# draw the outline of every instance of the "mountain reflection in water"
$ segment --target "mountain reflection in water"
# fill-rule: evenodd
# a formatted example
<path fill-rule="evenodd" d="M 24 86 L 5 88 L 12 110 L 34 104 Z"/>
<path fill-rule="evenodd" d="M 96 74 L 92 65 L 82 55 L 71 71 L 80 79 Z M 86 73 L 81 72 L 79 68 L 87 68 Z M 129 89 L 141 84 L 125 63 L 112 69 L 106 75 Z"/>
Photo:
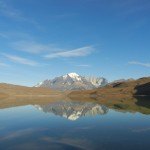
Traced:
<path fill-rule="evenodd" d="M 0 150 L 84 150 L 102 150 L 100 149 L 109 150 L 135 150 L 145 150 L 149 149 L 150 145 L 149 141 L 150 133 L 150 121 L 149 108 L 137 105 L 137 106 L 131 102 L 130 107 L 124 107 L 125 103 L 116 103 L 114 108 L 113 105 L 109 105 L 105 106 L 106 102 L 104 103 L 99 103 L 93 100 L 89 101 L 86 99 L 83 101 L 64 100 L 46 99 L 41 99 L 34 100 L 36 99 L 13 99 L 1 101 L 0 116 Z M 142 114 L 140 109 L 146 110 L 147 114 Z M 114 101 L 109 101 L 109 104 Z"/>
<path fill-rule="evenodd" d="M 46 113 L 53 113 L 53 114 L 61 116 L 68 119 L 69 120 L 76 120 L 84 116 L 94 116 L 98 114 L 106 114 L 108 112 L 108 108 L 106 106 L 94 103 L 88 102 L 68 102 L 62 101 L 60 102 L 56 102 L 45 105 L 35 105 L 35 107 L 41 111 L 45 112 Z"/>

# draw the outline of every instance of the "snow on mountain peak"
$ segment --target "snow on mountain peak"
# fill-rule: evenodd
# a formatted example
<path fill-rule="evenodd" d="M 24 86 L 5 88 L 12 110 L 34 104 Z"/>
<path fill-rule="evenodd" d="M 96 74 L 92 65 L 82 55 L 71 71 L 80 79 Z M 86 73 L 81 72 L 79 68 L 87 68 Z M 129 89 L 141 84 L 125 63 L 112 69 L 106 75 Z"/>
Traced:
<path fill-rule="evenodd" d="M 80 76 L 76 73 L 69 73 L 68 75 L 73 78 Z"/>
<path fill-rule="evenodd" d="M 81 77 L 76 73 L 69 73 L 68 76 L 69 76 L 73 79 L 78 80 L 76 81 L 81 81 Z"/>
<path fill-rule="evenodd" d="M 81 81 L 81 77 L 76 73 L 69 73 L 63 76 L 64 80 L 65 79 L 69 76 L 69 77 L 78 81 Z"/>
<path fill-rule="evenodd" d="M 43 83 L 44 82 L 40 82 L 34 87 L 40 87 Z"/>

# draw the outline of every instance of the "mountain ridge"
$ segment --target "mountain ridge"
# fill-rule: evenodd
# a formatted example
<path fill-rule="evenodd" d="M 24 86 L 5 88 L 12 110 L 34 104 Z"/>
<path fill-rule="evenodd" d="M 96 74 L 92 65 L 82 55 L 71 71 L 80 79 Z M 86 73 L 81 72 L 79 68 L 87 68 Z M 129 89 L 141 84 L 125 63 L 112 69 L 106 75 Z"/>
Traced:
<path fill-rule="evenodd" d="M 54 77 L 56 78 L 50 80 L 48 79 L 41 82 L 34 86 L 37 87 L 44 87 L 53 89 L 58 90 L 64 91 L 69 90 L 87 90 L 97 88 L 103 86 L 105 86 L 108 82 L 105 78 L 101 77 L 91 77 L 93 78 L 89 77 L 86 77 L 79 75 L 76 73 L 68 73 L 68 74 L 57 77 Z"/>

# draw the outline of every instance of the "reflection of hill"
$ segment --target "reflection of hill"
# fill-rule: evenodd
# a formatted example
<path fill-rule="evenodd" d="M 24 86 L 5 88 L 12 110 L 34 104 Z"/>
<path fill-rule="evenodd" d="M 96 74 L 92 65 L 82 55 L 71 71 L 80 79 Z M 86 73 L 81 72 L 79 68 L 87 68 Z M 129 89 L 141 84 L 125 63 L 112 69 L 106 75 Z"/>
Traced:
<path fill-rule="evenodd" d="M 36 109 L 37 107 L 38 109 L 43 111 L 44 112 L 53 113 L 53 114 L 61 116 L 66 118 L 70 120 L 76 120 L 81 117 L 86 116 L 93 116 L 99 114 L 106 114 L 108 112 L 108 108 L 102 105 L 97 104 L 88 102 L 83 103 L 85 102 L 54 102 L 56 103 L 52 103 L 47 105 L 36 105 Z"/>
<path fill-rule="evenodd" d="M 135 96 L 135 97 L 137 100 L 136 105 L 144 107 L 149 109 L 150 111 L 150 96 L 142 96 L 138 97 L 140 96 Z"/>

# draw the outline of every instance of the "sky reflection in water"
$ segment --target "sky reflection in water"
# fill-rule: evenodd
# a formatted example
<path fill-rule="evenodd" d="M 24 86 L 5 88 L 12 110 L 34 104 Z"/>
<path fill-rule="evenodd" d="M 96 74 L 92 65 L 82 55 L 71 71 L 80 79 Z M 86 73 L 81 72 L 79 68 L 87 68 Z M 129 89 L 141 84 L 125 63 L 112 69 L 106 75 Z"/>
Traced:
<path fill-rule="evenodd" d="M 23 149 L 21 150 L 30 149 L 63 149 L 67 150 L 80 149 L 98 149 L 96 150 L 104 149 L 108 150 L 113 149 L 140 149 L 138 150 L 148 149 L 150 145 L 150 116 L 137 113 L 130 113 L 118 111 L 111 110 L 104 106 L 95 103 L 85 102 L 74 102 L 59 101 L 48 104 L 38 105 L 30 105 L 18 107 L 9 108 L 5 109 L 0 109 L 0 149 L 11 149 L 16 150 Z"/>

